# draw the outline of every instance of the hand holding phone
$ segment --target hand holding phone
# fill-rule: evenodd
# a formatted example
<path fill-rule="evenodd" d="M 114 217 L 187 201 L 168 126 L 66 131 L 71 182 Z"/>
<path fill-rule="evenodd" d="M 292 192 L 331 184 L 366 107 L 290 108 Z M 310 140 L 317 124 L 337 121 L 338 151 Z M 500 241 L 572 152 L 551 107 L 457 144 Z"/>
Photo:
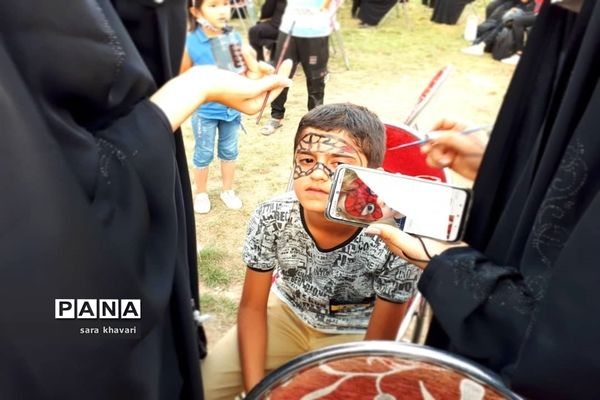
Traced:
<path fill-rule="evenodd" d="M 375 222 L 392 224 L 405 232 L 451 242 L 461 239 L 468 212 L 471 196 L 471 190 L 438 182 L 354 166 L 343 165 L 337 168 L 325 213 L 327 218 L 338 222 L 361 226 L 366 226 Z"/>

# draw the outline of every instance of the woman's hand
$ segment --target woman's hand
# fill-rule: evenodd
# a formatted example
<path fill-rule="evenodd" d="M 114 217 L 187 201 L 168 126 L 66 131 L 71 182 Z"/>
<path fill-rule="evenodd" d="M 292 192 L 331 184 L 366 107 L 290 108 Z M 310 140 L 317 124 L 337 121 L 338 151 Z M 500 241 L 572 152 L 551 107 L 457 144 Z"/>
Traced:
<path fill-rule="evenodd" d="M 477 174 L 485 149 L 486 144 L 475 135 L 463 135 L 460 133 L 468 127 L 466 125 L 449 120 L 441 120 L 436 124 L 428 135 L 432 140 L 421 147 L 421 152 L 427 156 L 426 160 L 429 165 L 433 167 L 440 168 L 448 167 L 463 176 L 469 179 L 474 180 Z"/>
<path fill-rule="evenodd" d="M 402 231 L 397 228 L 387 224 L 378 224 L 372 224 L 366 229 L 365 233 L 379 236 L 393 253 L 422 269 L 426 268 L 431 257 L 437 255 L 450 248 L 466 246 L 465 242 L 457 242 L 449 243 L 423 237 L 419 239 Z"/>
<path fill-rule="evenodd" d="M 259 111 L 264 101 L 264 97 L 270 90 L 268 104 L 278 96 L 283 89 L 292 85 L 289 77 L 292 65 L 291 59 L 284 61 L 277 72 L 272 66 L 264 62 L 257 62 L 255 50 L 248 46 L 242 46 L 242 52 L 247 68 L 243 75 L 236 75 L 224 70 L 211 71 L 210 79 L 211 83 L 207 95 L 207 101 L 215 101 L 250 115 L 255 114 Z"/>
<path fill-rule="evenodd" d="M 150 100 L 163 110 L 170 122 L 173 130 L 177 128 L 202 104 L 208 101 L 218 102 L 247 114 L 254 114 L 259 111 L 264 101 L 265 96 L 270 91 L 267 105 L 286 87 L 292 85 L 289 76 L 292 65 L 290 59 L 283 62 L 277 74 L 269 64 L 257 62 L 251 51 L 243 50 L 243 54 L 248 68 L 244 75 L 237 74 L 211 66 L 194 66 L 175 78 L 170 80 L 153 95 Z"/>

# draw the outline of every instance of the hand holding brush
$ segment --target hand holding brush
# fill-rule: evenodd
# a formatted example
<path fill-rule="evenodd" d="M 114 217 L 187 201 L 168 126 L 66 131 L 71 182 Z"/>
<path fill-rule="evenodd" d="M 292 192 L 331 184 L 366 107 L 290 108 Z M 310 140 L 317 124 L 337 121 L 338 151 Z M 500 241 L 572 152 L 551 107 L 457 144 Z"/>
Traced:
<path fill-rule="evenodd" d="M 386 150 L 388 151 L 411 147 L 419 145 L 423 145 L 437 138 L 437 137 L 431 134 L 426 134 L 423 139 L 418 140 L 389 148 Z M 466 135 L 491 128 L 491 125 L 482 125 L 484 126 L 479 126 L 462 130 L 458 134 L 462 135 Z"/>
<path fill-rule="evenodd" d="M 421 153 L 425 154 L 427 163 L 432 167 L 441 168 L 449 167 L 456 172 L 465 177 L 472 180 L 476 177 L 485 149 L 486 145 L 477 135 L 471 133 L 489 128 L 487 126 L 467 129 L 465 125 L 448 120 L 442 120 L 436 124 L 429 135 L 422 144 Z"/>

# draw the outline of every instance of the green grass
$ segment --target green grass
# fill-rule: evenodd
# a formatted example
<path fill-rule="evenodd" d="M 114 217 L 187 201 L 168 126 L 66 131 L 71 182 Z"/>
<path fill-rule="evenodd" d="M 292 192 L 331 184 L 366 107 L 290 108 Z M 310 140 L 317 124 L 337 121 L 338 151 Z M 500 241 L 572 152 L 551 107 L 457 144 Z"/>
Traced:
<path fill-rule="evenodd" d="M 220 329 L 220 327 L 226 329 L 234 324 L 235 322 L 237 310 L 237 302 L 222 296 L 216 295 L 209 293 L 203 293 L 201 299 L 201 305 L 202 313 L 211 315 L 212 318 L 206 322 L 207 328 Z M 225 329 L 220 332 L 224 333 Z"/>
<path fill-rule="evenodd" d="M 219 249 L 210 247 L 202 249 L 199 253 L 198 262 L 201 267 L 199 270 L 200 281 L 208 287 L 213 288 L 225 287 L 229 285 L 235 280 L 240 280 L 239 268 L 232 268 L 230 264 L 234 258 L 226 251 Z M 235 263 L 237 267 L 239 263 Z"/>

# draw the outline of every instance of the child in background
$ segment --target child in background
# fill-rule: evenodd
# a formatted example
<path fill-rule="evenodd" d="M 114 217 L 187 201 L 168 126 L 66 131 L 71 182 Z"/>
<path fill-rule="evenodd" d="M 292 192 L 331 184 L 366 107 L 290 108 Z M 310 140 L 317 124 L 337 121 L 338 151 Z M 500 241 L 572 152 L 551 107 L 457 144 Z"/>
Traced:
<path fill-rule="evenodd" d="M 285 53 L 284 57 L 293 60 L 293 68 L 289 78 L 294 76 L 297 66 L 301 63 L 306 79 L 306 85 L 308 97 L 307 108 L 310 110 L 323 103 L 325 94 L 325 79 L 328 72 L 327 68 L 329 57 L 329 36 L 332 31 L 333 23 L 332 19 L 334 10 L 330 8 L 331 0 L 288 0 L 279 29 L 279 35 L 277 40 L 275 60 L 278 60 L 283 49 L 283 44 L 291 30 L 291 39 Z M 260 128 L 260 133 L 266 136 L 270 135 L 283 126 L 288 89 L 286 89 L 271 103 L 271 118 Z"/>
<path fill-rule="evenodd" d="M 194 211 L 202 214 L 210 212 L 211 205 L 207 190 L 209 166 L 214 157 L 215 138 L 218 130 L 218 157 L 221 161 L 222 190 L 220 197 L 227 207 L 231 209 L 238 209 L 242 208 L 242 202 L 233 189 L 233 181 L 235 170 L 235 163 L 238 156 L 238 134 L 241 121 L 240 112 L 217 103 L 208 102 L 198 108 L 192 116 L 192 125 L 195 141 L 193 160 L 194 170 L 194 177 L 197 193 L 194 199 Z M 188 34 L 186 41 L 186 49 L 182 60 L 181 73 L 194 65 L 214 65 L 215 61 L 211 50 L 210 39 L 221 34 L 227 25 L 231 15 L 231 8 L 229 0 L 193 0 L 189 10 L 190 16 L 189 26 L 191 30 Z"/>
<path fill-rule="evenodd" d="M 247 267 L 238 317 L 238 325 L 230 330 L 214 347 L 202 364 L 206 399 L 231 399 L 244 390 L 249 391 L 270 371 L 297 356 L 328 345 L 359 340 L 395 339 L 400 322 L 405 312 L 405 303 L 414 293 L 420 270 L 391 253 L 381 240 L 363 233 L 363 229 L 330 221 L 324 215 L 334 171 L 339 164 L 346 164 L 376 168 L 382 164 L 385 144 L 384 126 L 376 115 L 363 107 L 347 104 L 331 104 L 317 107 L 307 113 L 300 122 L 294 142 L 294 192 L 286 193 L 259 205 L 250 222 L 242 256 Z"/>

